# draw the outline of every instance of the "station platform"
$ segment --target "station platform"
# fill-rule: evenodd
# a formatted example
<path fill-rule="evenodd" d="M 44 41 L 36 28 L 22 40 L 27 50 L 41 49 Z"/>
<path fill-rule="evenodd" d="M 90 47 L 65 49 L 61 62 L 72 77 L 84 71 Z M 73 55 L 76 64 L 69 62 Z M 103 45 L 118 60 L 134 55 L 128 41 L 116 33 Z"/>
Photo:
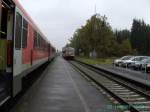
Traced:
<path fill-rule="evenodd" d="M 95 66 L 109 71 L 115 73 L 113 74 L 118 75 L 126 78 L 140 83 L 150 87 L 150 73 L 146 73 L 143 71 L 137 71 L 130 69 L 126 68 L 118 67 L 111 65 L 103 65 L 105 66 L 101 65 L 95 65 Z"/>
<path fill-rule="evenodd" d="M 13 112 L 118 112 L 118 111 L 112 108 L 110 108 L 112 104 L 110 100 L 98 90 L 94 87 L 84 78 L 76 71 L 75 71 L 69 63 L 60 57 L 57 57 L 47 68 L 39 79 L 33 85 L 26 93 L 18 102 L 15 107 L 10 111 Z"/>

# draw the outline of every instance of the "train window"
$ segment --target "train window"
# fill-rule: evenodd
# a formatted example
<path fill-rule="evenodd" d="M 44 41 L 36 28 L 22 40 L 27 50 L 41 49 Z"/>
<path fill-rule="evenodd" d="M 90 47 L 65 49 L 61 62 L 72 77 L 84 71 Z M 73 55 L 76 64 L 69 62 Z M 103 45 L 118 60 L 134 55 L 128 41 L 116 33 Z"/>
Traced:
<path fill-rule="evenodd" d="M 38 44 L 40 49 L 42 49 L 42 37 L 39 33 L 38 36 L 39 37 L 38 40 Z"/>
<path fill-rule="evenodd" d="M 34 32 L 34 48 L 37 48 L 38 46 L 38 34 L 35 30 Z"/>
<path fill-rule="evenodd" d="M 27 42 L 28 28 L 28 23 L 24 18 L 23 20 L 23 31 L 22 44 L 22 48 L 26 48 L 27 46 Z"/>
<path fill-rule="evenodd" d="M 41 49 L 45 48 L 43 47 L 44 43 L 44 40 L 42 36 L 41 39 Z"/>
<path fill-rule="evenodd" d="M 41 35 L 35 31 L 34 32 L 34 48 L 37 48 L 43 50 L 41 49 L 45 49 L 45 45 L 44 47 L 45 44 L 45 41 Z"/>
<path fill-rule="evenodd" d="M 45 48 L 45 40 L 43 38 L 43 43 L 42 46 L 44 50 Z"/>
<path fill-rule="evenodd" d="M 43 49 L 43 39 L 41 35 L 40 36 L 40 48 Z"/>
<path fill-rule="evenodd" d="M 38 48 L 41 48 L 41 37 L 39 33 L 38 36 Z"/>
<path fill-rule="evenodd" d="M 38 32 L 37 37 L 37 48 L 40 48 L 40 36 Z"/>
<path fill-rule="evenodd" d="M 40 44 L 41 42 L 40 46 L 41 44 L 41 49 L 43 49 L 43 38 L 41 36 L 41 41 Z"/>
<path fill-rule="evenodd" d="M 16 16 L 16 25 L 15 38 L 15 47 L 16 49 L 20 49 L 21 47 L 21 43 L 22 29 L 22 17 L 17 11 Z"/>
<path fill-rule="evenodd" d="M 35 30 L 33 36 L 34 42 L 33 46 L 35 49 L 36 45 L 36 40 L 35 42 L 36 36 L 36 32 Z"/>

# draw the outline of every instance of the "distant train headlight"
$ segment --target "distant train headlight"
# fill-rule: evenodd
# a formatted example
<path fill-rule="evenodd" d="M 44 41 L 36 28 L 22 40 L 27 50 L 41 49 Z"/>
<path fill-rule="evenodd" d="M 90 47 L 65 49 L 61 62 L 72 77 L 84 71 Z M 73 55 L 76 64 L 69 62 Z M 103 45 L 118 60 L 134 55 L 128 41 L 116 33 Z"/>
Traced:
<path fill-rule="evenodd" d="M 150 67 L 150 64 L 147 64 L 147 67 Z"/>

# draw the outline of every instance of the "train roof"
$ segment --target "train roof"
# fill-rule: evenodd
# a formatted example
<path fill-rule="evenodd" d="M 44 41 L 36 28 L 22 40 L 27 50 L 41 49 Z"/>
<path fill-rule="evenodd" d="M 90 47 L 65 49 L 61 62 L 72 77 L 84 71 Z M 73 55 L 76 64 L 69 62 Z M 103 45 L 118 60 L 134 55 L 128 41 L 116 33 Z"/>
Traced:
<path fill-rule="evenodd" d="M 68 49 L 73 50 L 75 49 L 72 47 L 63 47 L 62 49 L 63 51 L 67 49 L 68 51 Z"/>
<path fill-rule="evenodd" d="M 18 7 L 27 19 L 28 21 L 32 26 L 36 31 L 37 29 L 37 32 L 41 34 L 42 38 L 43 37 L 49 44 L 50 42 L 46 37 L 41 31 L 32 19 L 28 13 L 27 13 L 18 0 L 12 0 L 15 4 L 17 7 L 17 9 Z"/>

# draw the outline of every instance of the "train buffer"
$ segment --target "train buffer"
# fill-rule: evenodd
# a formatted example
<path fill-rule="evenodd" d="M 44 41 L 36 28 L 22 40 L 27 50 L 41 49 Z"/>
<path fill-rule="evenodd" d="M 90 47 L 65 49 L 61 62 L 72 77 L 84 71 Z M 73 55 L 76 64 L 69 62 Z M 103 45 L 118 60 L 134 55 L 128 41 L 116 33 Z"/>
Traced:
<path fill-rule="evenodd" d="M 69 63 L 60 57 L 57 57 L 46 69 L 41 76 L 24 95 L 20 99 L 11 111 L 12 112 L 119 112 L 108 107 L 111 107 L 111 101 L 108 99 L 97 89 L 81 76 Z"/>

